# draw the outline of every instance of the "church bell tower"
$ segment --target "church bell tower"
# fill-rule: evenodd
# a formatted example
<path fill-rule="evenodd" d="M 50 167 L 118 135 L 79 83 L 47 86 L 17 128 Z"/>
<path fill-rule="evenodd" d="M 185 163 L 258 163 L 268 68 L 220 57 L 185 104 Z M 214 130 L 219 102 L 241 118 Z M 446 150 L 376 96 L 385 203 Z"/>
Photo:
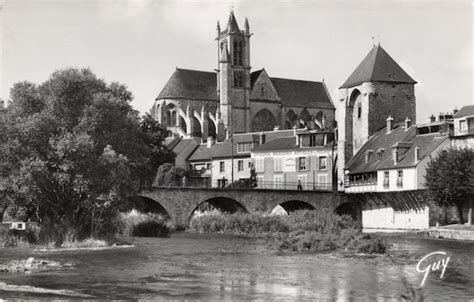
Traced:
<path fill-rule="evenodd" d="M 217 87 L 220 103 L 220 107 L 221 121 L 229 134 L 246 132 L 250 132 L 250 72 L 251 68 L 250 63 L 250 37 L 249 24 L 247 18 L 245 21 L 245 30 L 240 30 L 233 12 L 231 10 L 227 26 L 222 31 L 218 22 L 217 27 L 218 66 L 217 75 Z"/>

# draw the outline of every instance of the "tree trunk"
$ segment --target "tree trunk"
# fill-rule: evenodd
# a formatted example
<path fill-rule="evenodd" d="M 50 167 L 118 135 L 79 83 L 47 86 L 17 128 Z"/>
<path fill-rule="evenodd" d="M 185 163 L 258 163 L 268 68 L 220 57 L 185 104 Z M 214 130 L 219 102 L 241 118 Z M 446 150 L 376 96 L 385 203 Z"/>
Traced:
<path fill-rule="evenodd" d="M 447 206 L 444 206 L 444 224 L 447 225 L 448 225 L 448 211 Z"/>
<path fill-rule="evenodd" d="M 469 204 L 468 219 L 468 225 L 472 225 L 472 200 L 471 198 Z"/>
<path fill-rule="evenodd" d="M 464 224 L 463 215 L 463 209 L 462 204 L 457 204 L 458 213 L 460 222 L 462 224 Z"/>

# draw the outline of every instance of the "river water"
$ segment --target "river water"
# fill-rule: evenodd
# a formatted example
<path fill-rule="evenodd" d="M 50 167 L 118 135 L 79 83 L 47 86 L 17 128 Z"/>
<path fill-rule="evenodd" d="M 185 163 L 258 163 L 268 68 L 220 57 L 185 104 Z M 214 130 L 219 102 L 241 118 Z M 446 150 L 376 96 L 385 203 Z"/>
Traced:
<path fill-rule="evenodd" d="M 71 299 L 90 297 L 94 299 L 190 299 L 213 300 L 283 300 L 384 301 L 396 298 L 407 291 L 401 281 L 404 276 L 412 285 L 419 285 L 424 276 L 415 269 L 417 261 L 428 253 L 441 250 L 447 252 L 451 258 L 443 278 L 436 272 L 430 274 L 424 287 L 425 301 L 468 301 L 474 298 L 474 243 L 466 243 L 399 235 L 387 237 L 393 244 L 389 255 L 372 258 L 348 257 L 338 253 L 320 254 L 290 254 L 280 255 L 269 250 L 264 239 L 252 239 L 221 235 L 203 235 L 184 233 L 177 233 L 168 238 L 133 238 L 134 247 L 92 251 L 35 252 L 30 249 L 0 249 L 0 262 L 32 257 L 74 264 L 74 268 L 66 268 L 27 274 L 0 274 L 0 297 L 8 299 L 16 298 Z"/>

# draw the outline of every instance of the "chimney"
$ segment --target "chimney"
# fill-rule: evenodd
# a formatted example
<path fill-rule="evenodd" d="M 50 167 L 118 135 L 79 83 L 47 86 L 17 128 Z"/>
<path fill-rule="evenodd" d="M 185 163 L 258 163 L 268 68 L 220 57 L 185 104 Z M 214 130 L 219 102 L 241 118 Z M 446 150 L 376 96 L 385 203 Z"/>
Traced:
<path fill-rule="evenodd" d="M 297 126 L 295 126 L 297 125 L 293 126 L 293 136 L 297 137 Z"/>
<path fill-rule="evenodd" d="M 408 116 L 405 120 L 405 129 L 407 130 L 411 127 L 412 123 L 410 118 Z"/>
<path fill-rule="evenodd" d="M 211 148 L 215 143 L 214 138 L 211 136 L 209 136 L 207 140 L 207 148 Z"/>
<path fill-rule="evenodd" d="M 419 160 L 419 148 L 420 147 L 416 146 L 414 151 L 415 157 L 415 162 L 416 164 Z"/>
<path fill-rule="evenodd" d="M 227 127 L 225 130 L 225 139 L 228 140 L 229 140 L 229 131 Z"/>
<path fill-rule="evenodd" d="M 433 115 L 431 115 L 430 118 L 430 122 L 432 123 L 436 121 L 436 117 Z"/>
<path fill-rule="evenodd" d="M 266 136 L 264 132 L 261 132 L 259 136 L 259 145 L 261 145 L 265 144 L 266 138 Z"/>
<path fill-rule="evenodd" d="M 386 121 L 387 127 L 387 134 L 391 132 L 393 129 L 393 124 L 394 118 L 391 116 L 389 116 Z"/>
<path fill-rule="evenodd" d="M 439 113 L 438 118 L 439 121 L 443 121 L 444 119 L 444 114 L 443 113 Z"/>
<path fill-rule="evenodd" d="M 458 109 L 456 106 L 455 109 L 453 111 L 453 115 L 458 114 L 456 113 L 460 111 Z"/>
<path fill-rule="evenodd" d="M 394 165 L 397 165 L 398 163 L 398 148 L 394 148 L 393 151 L 393 159 Z"/>

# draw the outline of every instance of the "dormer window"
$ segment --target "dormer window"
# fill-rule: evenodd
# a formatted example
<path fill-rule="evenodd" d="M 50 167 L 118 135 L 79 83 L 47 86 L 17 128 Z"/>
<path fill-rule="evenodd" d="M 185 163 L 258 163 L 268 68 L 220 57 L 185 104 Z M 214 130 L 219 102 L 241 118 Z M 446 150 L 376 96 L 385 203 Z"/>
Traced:
<path fill-rule="evenodd" d="M 371 150 L 367 150 L 365 154 L 365 161 L 366 163 L 370 162 L 370 159 L 371 161 L 373 151 Z"/>
<path fill-rule="evenodd" d="M 384 149 L 379 149 L 377 152 L 377 154 L 378 160 L 382 160 L 383 156 Z"/>

